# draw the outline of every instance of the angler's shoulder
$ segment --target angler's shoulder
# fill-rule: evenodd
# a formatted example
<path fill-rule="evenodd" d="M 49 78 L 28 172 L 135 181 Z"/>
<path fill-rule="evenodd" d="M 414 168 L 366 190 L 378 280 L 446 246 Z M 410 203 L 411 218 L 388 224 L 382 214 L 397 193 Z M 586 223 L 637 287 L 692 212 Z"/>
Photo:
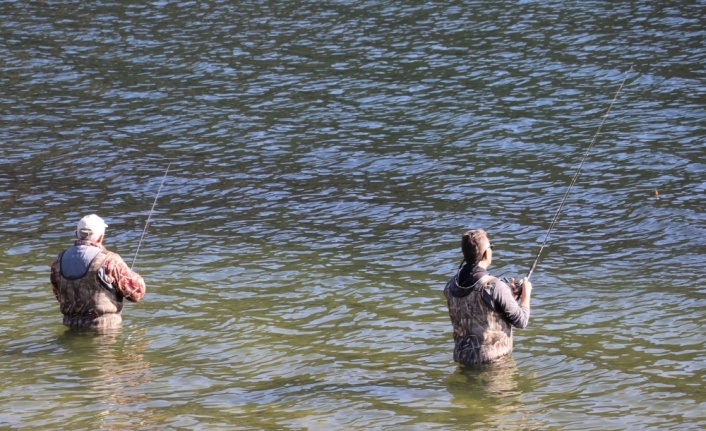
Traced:
<path fill-rule="evenodd" d="M 117 253 L 106 250 L 106 258 L 103 265 L 107 270 L 112 270 L 123 271 L 126 269 L 130 269 L 126 263 L 121 256 Z"/>

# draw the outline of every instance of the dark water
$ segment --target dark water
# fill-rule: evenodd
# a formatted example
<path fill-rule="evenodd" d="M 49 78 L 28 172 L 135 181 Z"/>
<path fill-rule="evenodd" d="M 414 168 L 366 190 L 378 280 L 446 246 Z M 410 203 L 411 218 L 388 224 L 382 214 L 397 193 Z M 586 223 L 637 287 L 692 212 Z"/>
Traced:
<path fill-rule="evenodd" d="M 706 1 L 626 2 L 314 2 L 27 2 L 0 2 L 0 234 L 2 291 L 0 298 L 0 427 L 12 429 L 377 429 L 697 430 L 706 427 L 704 318 L 706 310 L 703 264 L 706 260 L 706 32 Z M 460 369 L 452 361 L 452 333 L 441 289 L 460 261 L 459 236 L 470 227 L 487 228 L 496 246 L 494 270 L 516 276 L 528 269 L 573 175 L 594 137 L 595 143 L 532 278 L 535 287 L 530 328 L 516 332 L 514 357 L 497 367 L 481 371 Z M 122 330 L 99 338 L 64 328 L 48 280 L 48 267 L 57 253 L 71 244 L 72 231 L 81 216 L 95 211 L 109 222 L 106 245 L 131 261 L 167 164 L 171 165 L 136 266 L 149 284 L 145 302 L 126 305 Z M 599 134 L 595 134 L 622 81 L 626 81 Z"/>

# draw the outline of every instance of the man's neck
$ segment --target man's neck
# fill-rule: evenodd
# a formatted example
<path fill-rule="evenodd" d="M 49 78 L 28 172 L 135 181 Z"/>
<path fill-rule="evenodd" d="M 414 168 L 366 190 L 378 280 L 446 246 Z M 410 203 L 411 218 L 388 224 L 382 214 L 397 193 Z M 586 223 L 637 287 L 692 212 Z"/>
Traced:
<path fill-rule="evenodd" d="M 95 247 L 103 248 L 102 241 L 98 241 L 86 239 L 76 239 L 74 243 L 75 246 L 82 245 L 94 246 Z"/>

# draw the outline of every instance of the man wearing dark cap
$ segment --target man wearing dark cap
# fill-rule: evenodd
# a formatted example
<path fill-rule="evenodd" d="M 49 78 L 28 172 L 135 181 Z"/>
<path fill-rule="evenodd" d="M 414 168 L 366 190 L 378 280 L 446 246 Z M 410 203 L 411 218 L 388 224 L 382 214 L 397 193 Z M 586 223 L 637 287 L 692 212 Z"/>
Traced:
<path fill-rule="evenodd" d="M 530 299 L 532 286 L 527 278 L 523 278 L 519 292 L 514 293 L 508 284 L 489 274 L 487 270 L 492 261 L 493 247 L 484 229 L 468 230 L 462 237 L 462 251 L 465 259 L 459 271 L 447 284 L 444 291 L 454 332 L 454 361 L 464 365 L 477 365 L 495 362 L 510 354 L 513 348 L 512 327 L 523 328 L 528 325 L 530 313 Z M 512 279 L 509 285 L 515 285 Z"/>
<path fill-rule="evenodd" d="M 74 246 L 62 252 L 52 264 L 50 279 L 53 291 L 60 304 L 60 310 L 64 316 L 63 322 L 66 326 L 100 330 L 119 327 L 122 321 L 121 313 L 123 306 L 123 298 L 136 303 L 145 296 L 145 285 L 141 276 L 130 269 L 119 255 L 109 251 L 102 245 L 106 224 L 99 216 L 92 214 L 84 217 L 78 222 Z"/>

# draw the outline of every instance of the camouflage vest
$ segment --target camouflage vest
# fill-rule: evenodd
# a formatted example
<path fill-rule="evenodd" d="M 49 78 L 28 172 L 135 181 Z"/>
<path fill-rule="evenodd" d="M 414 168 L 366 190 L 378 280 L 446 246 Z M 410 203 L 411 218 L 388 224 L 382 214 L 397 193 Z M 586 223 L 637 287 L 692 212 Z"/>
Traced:
<path fill-rule="evenodd" d="M 64 316 L 63 323 L 68 326 L 97 329 L 119 326 L 122 320 L 120 313 L 123 307 L 123 300 L 113 287 L 102 281 L 101 276 L 102 266 L 105 260 L 112 253 L 101 249 L 90 262 L 84 274 L 79 277 L 66 276 L 61 264 L 75 268 L 76 264 L 62 262 L 67 251 L 63 252 L 59 257 L 57 263 L 54 267 L 54 275 L 58 285 L 58 297 L 61 312 Z"/>
<path fill-rule="evenodd" d="M 485 276 L 471 287 L 465 288 L 457 284 L 457 277 L 452 278 L 447 284 L 444 290 L 454 331 L 454 361 L 467 365 L 474 365 L 493 362 L 511 353 L 513 348 L 512 330 L 511 324 L 504 319 L 501 314 L 492 309 L 487 299 L 488 292 L 493 290 L 498 279 L 490 276 Z M 463 296 L 455 296 L 451 291 L 465 291 Z"/>

